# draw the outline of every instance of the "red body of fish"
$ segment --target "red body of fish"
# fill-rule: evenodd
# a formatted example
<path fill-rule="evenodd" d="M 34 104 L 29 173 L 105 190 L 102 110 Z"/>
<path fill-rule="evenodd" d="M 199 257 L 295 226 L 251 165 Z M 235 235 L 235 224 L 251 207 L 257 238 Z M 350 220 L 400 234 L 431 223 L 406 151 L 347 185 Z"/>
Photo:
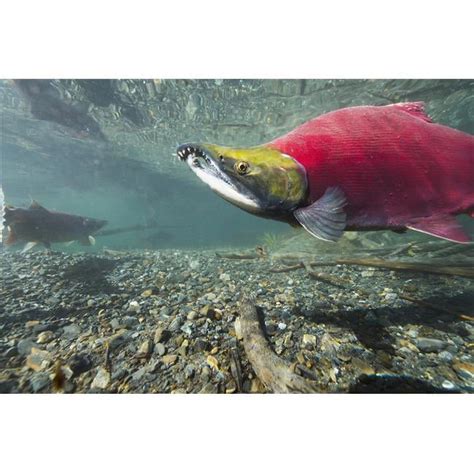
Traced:
<path fill-rule="evenodd" d="M 470 241 L 461 228 L 457 227 L 452 216 L 463 213 L 474 216 L 474 136 L 432 122 L 424 112 L 424 103 L 417 102 L 382 106 L 366 106 L 346 108 L 322 115 L 302 125 L 286 135 L 267 144 L 296 159 L 306 169 L 311 203 L 319 199 L 329 187 L 340 187 L 347 197 L 346 213 L 348 229 L 392 228 L 411 228 L 460 242 Z"/>

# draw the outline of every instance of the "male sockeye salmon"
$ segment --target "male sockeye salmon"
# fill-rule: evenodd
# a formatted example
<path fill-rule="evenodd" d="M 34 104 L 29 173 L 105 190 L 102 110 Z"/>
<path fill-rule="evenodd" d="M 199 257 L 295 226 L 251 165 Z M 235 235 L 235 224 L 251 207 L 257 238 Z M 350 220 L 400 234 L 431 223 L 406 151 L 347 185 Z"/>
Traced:
<path fill-rule="evenodd" d="M 460 243 L 467 243 L 472 240 L 456 219 L 455 215 L 466 214 L 474 218 L 474 136 L 434 122 L 425 114 L 423 102 L 376 106 L 362 106 L 340 109 L 317 117 L 303 124 L 287 134 L 268 143 L 250 148 L 236 148 L 207 144 L 183 144 L 176 150 L 181 160 L 185 161 L 196 175 L 226 200 L 251 213 L 301 226 L 314 236 L 323 240 L 336 241 L 345 230 L 379 230 L 388 229 L 400 232 L 410 229 Z"/>

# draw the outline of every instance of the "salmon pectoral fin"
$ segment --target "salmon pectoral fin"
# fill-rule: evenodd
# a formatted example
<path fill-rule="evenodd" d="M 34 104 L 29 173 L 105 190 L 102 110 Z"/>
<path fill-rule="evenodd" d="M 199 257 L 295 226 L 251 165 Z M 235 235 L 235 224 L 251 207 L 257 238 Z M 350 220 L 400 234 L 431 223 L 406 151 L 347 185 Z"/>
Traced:
<path fill-rule="evenodd" d="M 315 237 L 323 240 L 335 242 L 340 238 L 346 226 L 346 215 L 343 209 L 347 202 L 344 192 L 339 187 L 332 187 L 327 189 L 322 197 L 307 207 L 297 209 L 294 213 L 295 217 L 302 226 L 311 234 Z"/>
<path fill-rule="evenodd" d="M 467 234 L 463 228 L 458 222 L 454 216 L 450 215 L 438 215 L 433 217 L 419 219 L 410 223 L 406 227 L 410 229 L 428 234 L 440 238 L 452 241 L 454 242 L 466 244 L 472 242 L 471 237 Z"/>
<path fill-rule="evenodd" d="M 28 242 L 24 247 L 21 252 L 21 253 L 25 253 L 30 250 L 37 245 L 38 242 Z"/>

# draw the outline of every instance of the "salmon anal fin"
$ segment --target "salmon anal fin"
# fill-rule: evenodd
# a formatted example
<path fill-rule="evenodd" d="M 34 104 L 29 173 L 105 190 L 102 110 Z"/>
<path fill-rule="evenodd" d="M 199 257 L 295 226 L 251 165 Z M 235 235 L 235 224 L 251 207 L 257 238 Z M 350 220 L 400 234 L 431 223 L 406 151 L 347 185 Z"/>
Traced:
<path fill-rule="evenodd" d="M 90 246 L 91 244 L 90 240 L 89 240 L 88 236 L 86 236 L 79 239 L 78 240 L 80 244 L 84 246 Z"/>
<path fill-rule="evenodd" d="M 17 240 L 17 237 L 13 230 L 9 229 L 8 235 L 5 242 L 6 245 L 10 245 L 14 244 Z"/>
<path fill-rule="evenodd" d="M 465 232 L 463 228 L 458 222 L 454 216 L 450 215 L 442 215 L 419 219 L 407 225 L 407 228 L 437 237 L 459 243 L 470 243 L 472 240 L 470 236 Z"/>
<path fill-rule="evenodd" d="M 424 102 L 407 102 L 405 103 L 398 103 L 389 105 L 386 107 L 391 107 L 396 108 L 427 122 L 431 123 L 432 119 L 426 114 L 425 110 L 425 106 Z"/>

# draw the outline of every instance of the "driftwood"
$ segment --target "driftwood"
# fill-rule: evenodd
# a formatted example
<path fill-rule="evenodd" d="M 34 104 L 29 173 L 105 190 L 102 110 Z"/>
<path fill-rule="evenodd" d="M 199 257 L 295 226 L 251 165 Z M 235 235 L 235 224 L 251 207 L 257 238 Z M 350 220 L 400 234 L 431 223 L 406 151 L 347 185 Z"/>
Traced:
<path fill-rule="evenodd" d="M 380 268 L 388 269 L 398 271 L 410 271 L 446 275 L 460 276 L 470 278 L 474 278 L 474 268 L 449 265 L 436 265 L 419 262 L 411 262 L 389 261 L 381 259 L 339 259 L 332 265 L 356 265 Z M 311 262 L 311 266 L 318 265 L 328 265 L 328 263 L 315 263 Z"/>
<path fill-rule="evenodd" d="M 457 265 L 449 264 L 446 262 L 441 262 L 434 264 L 430 264 L 419 262 L 413 262 L 391 261 L 382 259 L 368 258 L 343 258 L 331 261 L 303 261 L 296 264 L 278 268 L 273 268 L 268 271 L 275 273 L 287 272 L 307 267 L 320 266 L 334 266 L 338 265 L 363 266 L 387 269 L 397 271 L 408 271 L 426 273 L 474 278 L 474 270 L 473 266 L 465 263 L 461 263 Z"/>
<path fill-rule="evenodd" d="M 341 288 L 345 288 L 346 284 L 351 282 L 345 279 L 331 275 L 313 271 L 311 268 L 309 263 L 302 262 L 306 271 L 311 278 L 315 280 L 319 281 Z"/>
<path fill-rule="evenodd" d="M 292 370 L 292 366 L 275 354 L 272 349 L 266 337 L 253 300 L 247 297 L 243 297 L 240 303 L 241 330 L 243 339 L 244 348 L 248 358 L 257 376 L 266 388 L 270 391 L 276 393 L 312 393 L 321 391 L 317 384 L 298 375 Z"/>

